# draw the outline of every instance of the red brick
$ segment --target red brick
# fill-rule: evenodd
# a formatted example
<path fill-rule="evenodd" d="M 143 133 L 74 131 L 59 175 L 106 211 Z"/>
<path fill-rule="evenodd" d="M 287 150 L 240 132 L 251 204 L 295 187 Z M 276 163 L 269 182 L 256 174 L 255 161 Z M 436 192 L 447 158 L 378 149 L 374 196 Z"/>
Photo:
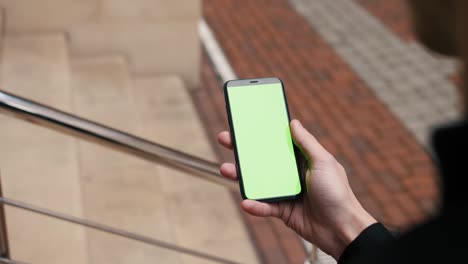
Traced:
<path fill-rule="evenodd" d="M 367 162 L 367 166 L 368 166 L 375 171 L 385 171 L 386 169 L 385 163 L 377 153 L 368 153 L 363 155 L 366 162 Z"/>
<path fill-rule="evenodd" d="M 305 252 L 304 246 L 297 236 L 296 238 L 291 238 L 281 239 L 282 244 L 288 258 L 288 263 L 292 263 L 303 264 L 307 258 L 307 254 Z"/>
<path fill-rule="evenodd" d="M 376 181 L 376 178 L 373 172 L 364 164 L 358 164 L 358 165 L 354 167 L 354 172 L 353 172 L 356 176 L 357 177 L 361 179 L 366 186 L 371 183 Z"/>
<path fill-rule="evenodd" d="M 353 172 L 348 172 L 348 180 L 352 190 L 356 196 L 368 194 L 367 186 L 364 183 L 361 178 L 356 175 L 354 170 Z"/>
<path fill-rule="evenodd" d="M 414 220 L 410 213 L 404 221 L 397 213 L 411 211 L 400 200 L 392 199 L 392 195 L 400 193 L 399 186 L 404 186 L 413 202 L 428 212 L 434 197 L 417 189 L 409 190 L 412 183 L 408 180 L 416 175 L 426 178 L 434 179 L 432 166 L 425 158 L 427 153 L 414 137 L 374 95 L 349 67 L 306 21 L 302 16 L 295 12 L 287 0 L 256 1 L 216 0 L 205 0 L 203 9 L 205 18 L 213 30 L 238 76 L 242 78 L 278 75 L 285 83 L 292 116 L 299 118 L 317 137 L 334 154 L 348 167 L 352 187 L 368 209 L 383 218 L 383 211 L 392 216 L 390 223 L 399 225 Z M 295 256 L 293 247 L 288 247 L 281 238 L 286 237 L 290 238 L 276 222 L 269 222 L 246 216 L 247 225 L 252 227 L 252 238 L 264 248 L 260 254 L 265 262 L 278 259 L 291 261 L 291 255 Z M 210 65 L 205 62 L 202 71 L 206 92 L 197 96 L 203 106 L 198 108 L 207 116 L 206 128 L 213 135 L 226 127 L 226 119 L 220 81 L 209 71 Z M 265 233 L 269 224 L 276 240 L 269 234 L 262 236 L 261 232 L 255 231 L 257 224 Z M 381 0 L 372 0 L 383 5 L 372 7 L 381 10 L 387 5 L 393 5 Z M 272 245 L 265 247 L 264 237 L 274 240 Z M 217 150 L 219 155 L 228 156 L 231 152 Z M 389 173 L 383 179 L 381 173 Z"/>
<path fill-rule="evenodd" d="M 403 179 L 403 183 L 407 189 L 409 193 L 418 199 L 422 199 L 427 198 L 432 199 L 436 199 L 438 195 L 438 188 L 433 179 L 426 177 L 420 177 L 414 176 L 416 177 L 409 177 L 405 179 Z"/>
<path fill-rule="evenodd" d="M 365 8 L 372 14 L 377 17 L 380 21 L 392 30 L 399 36 L 404 40 L 410 41 L 415 39 L 412 29 L 409 7 L 407 5 L 407 1 L 403 0 L 395 0 L 391 1 L 379 0 L 354 0 Z"/>
<path fill-rule="evenodd" d="M 416 202 L 413 197 L 412 197 L 406 193 L 399 193 L 395 195 L 395 198 L 399 205 L 405 212 L 411 222 L 409 223 L 412 224 L 416 224 L 422 222 L 425 218 L 426 220 L 427 216 L 424 211 L 420 204 L 416 203 Z"/>
<path fill-rule="evenodd" d="M 386 172 L 378 172 L 375 174 L 377 178 L 378 176 L 379 181 L 385 185 L 391 192 L 399 192 L 403 190 L 405 188 L 404 187 L 399 178 L 393 174 Z"/>
<path fill-rule="evenodd" d="M 411 175 L 427 178 L 432 179 L 438 179 L 438 175 L 436 169 L 432 163 L 428 163 L 430 164 L 412 164 L 409 169 L 410 169 Z"/>
<path fill-rule="evenodd" d="M 382 208 L 376 201 L 374 198 L 368 195 L 364 195 L 362 196 L 357 196 L 358 199 L 363 207 L 375 218 L 379 221 L 381 221 L 384 217 L 383 213 Z"/>
<path fill-rule="evenodd" d="M 267 250 L 265 256 L 265 260 L 263 263 L 281 264 L 288 263 L 288 259 L 284 252 L 280 250 Z"/>
<path fill-rule="evenodd" d="M 397 227 L 400 228 L 406 228 L 410 225 L 410 221 L 408 217 L 402 209 L 401 207 L 393 203 L 391 203 L 384 207 L 384 213 L 385 217 L 384 224 Z"/>
<path fill-rule="evenodd" d="M 286 226 L 284 224 L 281 220 L 271 218 L 270 221 L 273 225 L 276 233 L 278 236 L 281 243 L 282 247 L 286 253 L 288 259 L 288 263 L 304 263 L 307 255 L 303 244 L 297 234 Z"/>
<path fill-rule="evenodd" d="M 377 182 L 368 185 L 369 194 L 373 196 L 376 201 L 384 207 L 390 204 L 390 203 L 393 198 L 391 197 L 395 194 L 391 192 L 390 192 L 386 186 L 381 183 Z"/>
<path fill-rule="evenodd" d="M 322 146 L 330 153 L 333 154 L 337 154 L 338 152 L 337 146 L 335 142 L 329 137 L 317 137 L 317 138 Z"/>
<path fill-rule="evenodd" d="M 261 224 L 257 224 L 251 229 L 255 235 L 256 241 L 261 252 L 264 252 L 263 257 L 266 261 L 266 263 L 287 263 L 286 255 L 283 255 L 282 249 L 280 244 L 272 229 L 272 226 L 266 223 Z"/>
<path fill-rule="evenodd" d="M 386 159 L 386 161 L 385 161 L 388 168 L 389 173 L 390 173 L 401 178 L 406 176 L 410 174 L 410 173 L 409 169 L 405 166 L 405 164 L 404 160 L 400 160 L 393 158 L 395 159 Z"/>
<path fill-rule="evenodd" d="M 440 198 L 433 199 L 429 198 L 425 198 L 421 199 L 418 199 L 418 203 L 420 204 L 424 211 L 427 215 L 432 216 L 436 214 L 440 204 Z"/>

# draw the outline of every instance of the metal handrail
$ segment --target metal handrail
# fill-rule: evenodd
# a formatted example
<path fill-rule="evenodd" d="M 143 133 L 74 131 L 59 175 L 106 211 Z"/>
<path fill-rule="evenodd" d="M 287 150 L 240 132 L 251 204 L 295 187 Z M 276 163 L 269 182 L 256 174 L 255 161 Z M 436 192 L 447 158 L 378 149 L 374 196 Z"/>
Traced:
<path fill-rule="evenodd" d="M 179 246 L 166 242 L 142 235 L 121 229 L 113 227 L 92 221 L 80 218 L 48 209 L 29 204 L 19 201 L 3 197 L 0 197 L 0 203 L 32 212 L 58 219 L 68 222 L 80 225 L 97 230 L 138 241 L 155 246 L 161 247 L 170 250 L 212 261 L 219 262 L 217 263 L 233 264 L 240 263 L 231 260 L 187 248 Z"/>
<path fill-rule="evenodd" d="M 183 152 L 158 144 L 134 135 L 100 124 L 77 116 L 13 94 L 0 89 L 0 112 L 13 116 L 17 118 L 43 126 L 72 136 L 77 137 L 154 162 L 160 163 L 169 167 L 184 171 L 234 190 L 238 190 L 238 185 L 233 181 L 220 176 L 217 163 L 205 160 Z"/>
<path fill-rule="evenodd" d="M 169 167 L 177 169 L 216 183 L 231 189 L 237 190 L 237 184 L 232 181 L 219 176 L 217 164 L 150 141 L 139 137 L 53 108 L 4 91 L 0 89 L 0 112 L 51 129 L 123 152 L 154 162 L 160 163 Z M 142 235 L 88 220 L 18 201 L 2 197 L 0 192 L 0 204 L 4 204 L 87 227 L 145 243 L 201 258 L 221 263 L 236 263 L 236 262 L 209 254 L 176 245 Z M 6 258 L 0 258 L 0 263 L 22 263 Z"/>
<path fill-rule="evenodd" d="M 24 262 L 11 259 L 2 257 L 0 257 L 0 263 L 7 264 L 30 264 L 25 262 Z"/>

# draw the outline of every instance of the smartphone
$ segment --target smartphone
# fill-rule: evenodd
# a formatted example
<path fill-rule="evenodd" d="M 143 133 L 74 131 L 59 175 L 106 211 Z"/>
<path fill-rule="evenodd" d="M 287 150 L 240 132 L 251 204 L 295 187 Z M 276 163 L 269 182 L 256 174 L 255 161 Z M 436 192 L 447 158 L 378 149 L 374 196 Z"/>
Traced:
<path fill-rule="evenodd" d="M 227 81 L 224 85 L 224 92 L 228 117 L 235 156 L 241 194 L 244 199 L 248 199 L 269 202 L 294 199 L 302 195 L 303 189 L 298 158 L 300 152 L 293 142 L 289 127 L 290 119 L 283 82 L 277 78 L 261 78 L 259 79 L 247 79 Z"/>

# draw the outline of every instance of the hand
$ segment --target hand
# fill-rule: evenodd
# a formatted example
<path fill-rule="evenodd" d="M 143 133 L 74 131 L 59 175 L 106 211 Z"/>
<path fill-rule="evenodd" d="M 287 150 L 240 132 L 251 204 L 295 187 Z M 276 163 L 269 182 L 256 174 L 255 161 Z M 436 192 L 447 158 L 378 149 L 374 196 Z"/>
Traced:
<path fill-rule="evenodd" d="M 347 245 L 352 241 L 367 227 L 376 222 L 374 218 L 368 214 L 360 204 L 350 188 L 345 170 L 330 153 L 325 150 L 320 144 L 297 120 L 293 120 L 290 125 L 293 139 L 295 143 L 301 150 L 309 162 L 309 168 L 305 173 L 305 192 L 301 199 L 271 203 L 265 203 L 252 200 L 244 200 L 241 204 L 243 210 L 252 215 L 262 217 L 275 217 L 281 219 L 286 225 L 308 241 L 317 246 L 326 253 L 338 260 Z M 229 163 L 223 163 L 220 168 L 221 174 L 227 178 L 237 179 L 236 165 Z M 229 131 L 223 131 L 218 136 L 219 143 L 227 148 L 232 149 L 232 143 Z"/>

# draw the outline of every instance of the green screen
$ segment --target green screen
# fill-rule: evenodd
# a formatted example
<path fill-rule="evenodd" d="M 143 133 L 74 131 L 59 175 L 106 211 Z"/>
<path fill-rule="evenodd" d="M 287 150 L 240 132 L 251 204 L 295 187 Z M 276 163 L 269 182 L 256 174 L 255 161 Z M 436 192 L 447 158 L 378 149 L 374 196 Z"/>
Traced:
<path fill-rule="evenodd" d="M 227 90 L 233 128 L 236 142 L 240 171 L 243 182 L 245 196 L 249 199 L 264 199 L 296 195 L 300 193 L 301 187 L 290 130 L 286 105 L 281 83 L 238 86 L 227 87 Z"/>

